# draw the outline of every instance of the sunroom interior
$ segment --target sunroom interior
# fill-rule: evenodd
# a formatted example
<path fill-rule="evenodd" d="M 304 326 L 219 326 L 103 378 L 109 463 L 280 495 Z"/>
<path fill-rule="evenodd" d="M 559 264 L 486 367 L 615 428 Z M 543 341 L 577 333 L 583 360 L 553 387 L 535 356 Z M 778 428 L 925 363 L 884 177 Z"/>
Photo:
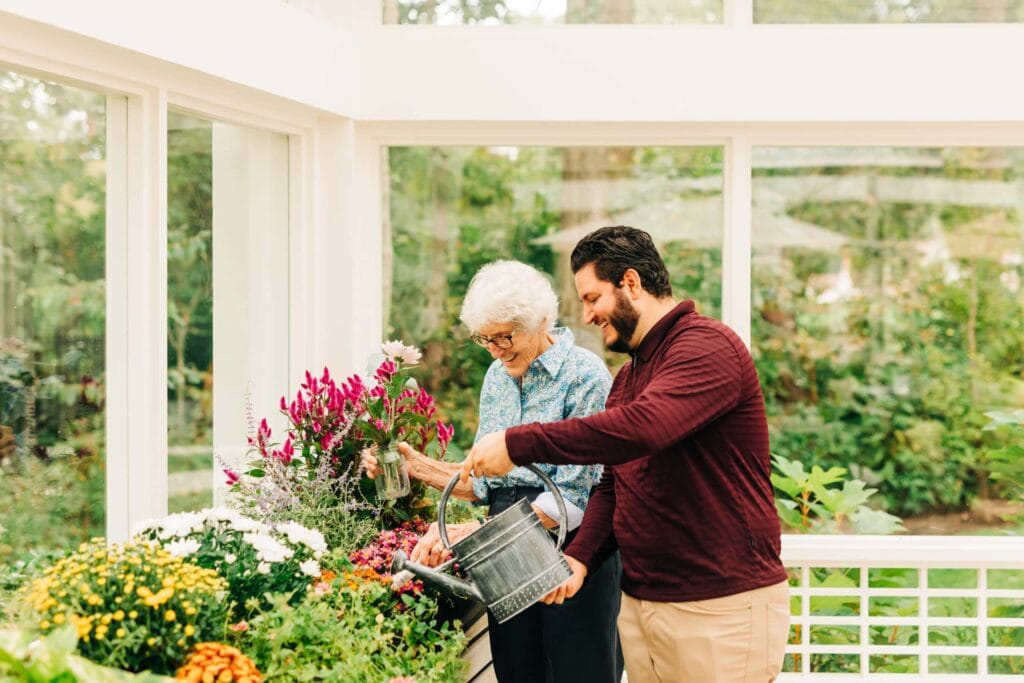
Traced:
<path fill-rule="evenodd" d="M 1024 98 L 1013 71 L 1024 59 L 1024 3 L 1019 0 L 246 0 L 157 2 L 0 0 L 0 391 L 0 422 L 15 438 L 3 456 L 0 551 L 6 564 L 39 547 L 70 546 L 96 535 L 123 542 L 140 521 L 228 502 L 223 469 L 243 468 L 258 417 L 280 433 L 286 425 L 278 404 L 312 373 L 361 374 L 384 340 L 397 338 L 423 349 L 422 379 L 456 429 L 453 454 L 472 444 L 479 374 L 489 360 L 458 325 L 458 303 L 475 268 L 498 257 L 524 260 L 552 275 L 563 320 L 583 345 L 603 354 L 598 338 L 582 324 L 567 257 L 577 239 L 601 225 L 625 224 L 647 229 L 664 250 L 677 294 L 735 329 L 754 354 L 768 403 L 793 598 L 784 680 L 819 678 L 1020 680 L 1024 667 L 1024 531 L 1019 443 L 1024 421 Z M 56 466 L 77 473 L 72 482 L 46 474 Z M 802 507 L 818 485 L 816 509 Z"/>

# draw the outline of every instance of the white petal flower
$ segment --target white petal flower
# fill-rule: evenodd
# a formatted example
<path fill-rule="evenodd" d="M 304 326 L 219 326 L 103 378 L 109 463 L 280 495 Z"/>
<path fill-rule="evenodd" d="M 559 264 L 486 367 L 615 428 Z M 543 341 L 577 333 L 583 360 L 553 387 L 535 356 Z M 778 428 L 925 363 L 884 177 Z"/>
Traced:
<path fill-rule="evenodd" d="M 421 352 L 416 348 L 412 346 L 405 346 L 401 352 L 397 354 L 397 358 L 402 361 L 406 365 L 414 365 L 419 362 L 422 357 Z"/>
<path fill-rule="evenodd" d="M 198 541 L 191 539 L 184 539 L 165 544 L 164 547 L 169 553 L 178 557 L 185 557 L 198 551 L 201 545 Z"/>
<path fill-rule="evenodd" d="M 286 522 L 276 526 L 276 531 L 285 535 L 291 543 L 304 545 L 314 551 L 315 554 L 321 554 L 327 551 L 327 545 L 323 536 L 319 531 L 307 528 L 295 522 Z"/>
<path fill-rule="evenodd" d="M 268 536 L 260 534 L 248 533 L 243 536 L 243 540 L 254 548 L 257 554 L 257 558 L 263 562 L 277 563 L 286 560 L 294 555 L 294 551 Z"/>
<path fill-rule="evenodd" d="M 268 562 L 260 562 L 257 567 L 257 572 L 265 575 L 270 573 L 271 567 Z"/>
<path fill-rule="evenodd" d="M 316 577 L 320 575 L 320 566 L 316 560 L 308 560 L 300 564 L 300 569 L 305 576 Z"/>
<path fill-rule="evenodd" d="M 233 554 L 229 553 L 224 556 L 224 561 L 228 564 L 232 564 L 237 560 L 237 556 Z"/>

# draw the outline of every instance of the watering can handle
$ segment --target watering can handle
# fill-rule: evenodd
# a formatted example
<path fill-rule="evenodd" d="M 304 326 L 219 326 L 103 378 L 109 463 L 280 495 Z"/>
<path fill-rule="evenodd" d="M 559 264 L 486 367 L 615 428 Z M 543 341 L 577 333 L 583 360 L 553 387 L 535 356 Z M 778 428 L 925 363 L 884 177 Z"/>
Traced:
<path fill-rule="evenodd" d="M 526 467 L 539 476 L 553 494 L 562 521 L 559 525 L 556 548 L 561 549 L 566 536 L 566 523 L 568 516 L 564 500 L 558 488 L 550 478 L 541 470 L 533 465 L 526 465 Z M 448 500 L 452 491 L 460 479 L 460 474 L 456 473 L 443 490 L 438 505 L 438 530 L 440 538 L 446 549 L 451 550 L 445 522 L 445 513 Z"/>

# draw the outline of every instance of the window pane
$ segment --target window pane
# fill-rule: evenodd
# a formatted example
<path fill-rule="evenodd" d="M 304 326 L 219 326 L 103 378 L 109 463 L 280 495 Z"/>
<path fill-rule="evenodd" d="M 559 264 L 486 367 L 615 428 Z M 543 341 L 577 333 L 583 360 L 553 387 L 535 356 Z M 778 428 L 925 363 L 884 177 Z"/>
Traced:
<path fill-rule="evenodd" d="M 999 23 L 1024 21 L 1024 0 L 818 0 L 814 2 L 806 2 L 802 0 L 754 0 L 754 19 L 756 23 Z"/>
<path fill-rule="evenodd" d="M 969 533 L 983 527 L 981 519 L 965 519 L 964 512 L 994 505 L 990 499 L 1014 495 L 1013 482 L 993 482 L 989 476 L 992 454 L 1013 438 L 1008 432 L 984 431 L 987 411 L 1024 409 L 1024 291 L 1021 287 L 1023 243 L 1021 224 L 1023 149 L 755 148 L 753 188 L 753 349 L 769 411 L 773 451 L 807 466 L 842 467 L 880 492 L 872 500 L 899 517 L 928 515 L 906 522 L 915 533 Z"/>
<path fill-rule="evenodd" d="M 224 492 L 222 467 L 236 467 L 245 454 L 248 424 L 246 402 L 251 399 L 254 409 L 267 410 L 287 389 L 288 305 L 288 139 L 283 135 L 217 122 L 172 109 L 168 118 L 168 343 L 169 512 L 192 510 L 210 506 Z M 214 393 L 214 366 L 220 392 Z"/>
<path fill-rule="evenodd" d="M 436 25 L 481 24 L 485 25 L 516 24 L 714 24 L 722 22 L 723 0 L 485 0 L 467 2 L 463 0 L 384 0 L 384 22 L 390 24 L 413 24 Z"/>
<path fill-rule="evenodd" d="M 384 227 L 394 260 L 385 264 L 388 335 L 422 347 L 431 373 L 421 379 L 456 424 L 456 445 L 469 446 L 475 433 L 477 396 L 491 356 L 471 342 L 457 318 L 469 280 L 481 265 L 504 257 L 524 261 L 551 275 L 560 299 L 560 324 L 573 329 L 578 344 L 604 354 L 598 329 L 582 326 L 582 314 L 569 265 L 569 256 L 578 239 L 604 225 L 624 224 L 646 229 L 658 242 L 668 266 L 677 298 L 694 298 L 701 313 L 717 317 L 721 310 L 722 150 L 717 147 L 639 148 L 627 147 L 578 148 L 508 147 L 390 148 L 390 223 Z M 609 363 L 618 366 L 627 358 L 620 354 L 609 354 Z"/>
<path fill-rule="evenodd" d="M 0 471 L 0 564 L 26 557 L 28 550 L 64 548 L 105 532 L 104 417 L 105 288 L 106 95 L 9 72 L 0 72 Z"/>

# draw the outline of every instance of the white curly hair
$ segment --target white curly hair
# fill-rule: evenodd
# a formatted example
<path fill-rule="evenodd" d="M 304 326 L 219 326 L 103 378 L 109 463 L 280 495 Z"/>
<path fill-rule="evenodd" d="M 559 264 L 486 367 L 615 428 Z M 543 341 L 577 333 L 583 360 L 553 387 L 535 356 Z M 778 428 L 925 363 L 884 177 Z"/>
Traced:
<path fill-rule="evenodd" d="M 507 260 L 499 260 L 483 266 L 472 278 L 461 309 L 460 318 L 470 332 L 475 333 L 487 325 L 497 323 L 512 323 L 519 329 L 531 332 L 552 330 L 557 319 L 558 299 L 547 276 L 536 269 L 522 262 Z"/>

